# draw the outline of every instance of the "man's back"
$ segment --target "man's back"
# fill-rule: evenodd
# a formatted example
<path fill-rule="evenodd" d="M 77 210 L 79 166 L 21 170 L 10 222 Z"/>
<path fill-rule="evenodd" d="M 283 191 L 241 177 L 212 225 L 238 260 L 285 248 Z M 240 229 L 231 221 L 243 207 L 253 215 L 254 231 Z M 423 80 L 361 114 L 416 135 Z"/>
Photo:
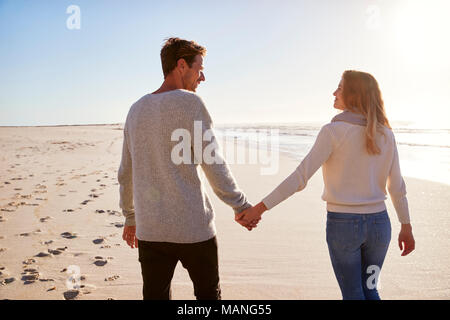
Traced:
<path fill-rule="evenodd" d="M 121 166 L 119 172 L 119 180 L 121 187 L 121 206 L 124 212 L 133 212 L 133 193 L 136 224 L 136 235 L 138 240 L 181 243 L 192 243 L 208 240 L 215 236 L 214 215 L 213 209 L 201 183 L 198 172 L 199 166 L 195 163 L 192 149 L 188 147 L 188 162 L 179 164 L 175 163 L 171 156 L 174 147 L 180 143 L 178 135 L 172 142 L 172 135 L 177 128 L 188 132 L 193 144 L 194 139 L 194 121 L 202 121 L 202 137 L 204 131 L 212 127 L 211 119 L 201 99 L 194 93 L 184 90 L 173 90 L 162 93 L 146 95 L 136 102 L 129 111 L 124 130 L 124 146 Z M 201 165 L 214 190 L 220 197 L 237 211 L 249 206 L 243 194 L 238 190 L 233 178 L 225 164 L 206 164 Z"/>

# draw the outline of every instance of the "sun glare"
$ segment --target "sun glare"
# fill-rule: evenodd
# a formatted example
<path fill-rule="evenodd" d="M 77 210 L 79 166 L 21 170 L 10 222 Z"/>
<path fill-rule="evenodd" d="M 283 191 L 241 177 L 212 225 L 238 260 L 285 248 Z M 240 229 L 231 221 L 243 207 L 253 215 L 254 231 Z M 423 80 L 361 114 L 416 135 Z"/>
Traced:
<path fill-rule="evenodd" d="M 413 65 L 418 68 L 433 65 L 440 65 L 447 60 L 447 57 L 450 50 L 449 42 L 447 38 L 450 27 L 449 19 L 445 16 L 450 12 L 450 1 L 425 1 L 409 0 L 404 2 L 398 9 L 398 13 L 396 21 L 396 44 L 399 52 L 404 62 Z"/>

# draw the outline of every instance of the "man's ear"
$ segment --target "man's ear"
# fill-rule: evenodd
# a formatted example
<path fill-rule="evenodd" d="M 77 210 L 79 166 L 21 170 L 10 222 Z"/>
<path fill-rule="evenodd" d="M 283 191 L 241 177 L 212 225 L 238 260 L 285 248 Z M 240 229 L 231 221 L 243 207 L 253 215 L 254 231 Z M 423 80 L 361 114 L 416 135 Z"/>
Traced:
<path fill-rule="evenodd" d="M 187 64 L 184 58 L 180 58 L 179 60 L 178 58 L 177 64 L 177 68 L 181 69 L 179 70 L 184 70 L 187 66 Z"/>

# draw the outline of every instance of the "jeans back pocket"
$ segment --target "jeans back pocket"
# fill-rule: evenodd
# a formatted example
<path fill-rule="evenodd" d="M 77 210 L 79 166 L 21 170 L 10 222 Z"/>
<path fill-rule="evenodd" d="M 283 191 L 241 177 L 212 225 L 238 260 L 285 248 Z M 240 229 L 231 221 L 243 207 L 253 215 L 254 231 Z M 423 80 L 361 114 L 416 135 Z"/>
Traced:
<path fill-rule="evenodd" d="M 328 217 L 326 227 L 326 239 L 329 246 L 336 249 L 345 250 L 352 250 L 354 247 L 359 246 L 359 222 L 355 219 L 339 219 Z"/>

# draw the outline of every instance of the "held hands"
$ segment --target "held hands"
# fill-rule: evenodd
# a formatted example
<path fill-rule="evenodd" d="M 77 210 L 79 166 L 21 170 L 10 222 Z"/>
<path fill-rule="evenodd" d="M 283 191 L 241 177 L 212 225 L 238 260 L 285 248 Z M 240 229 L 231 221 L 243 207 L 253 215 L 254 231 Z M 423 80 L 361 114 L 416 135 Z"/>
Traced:
<path fill-rule="evenodd" d="M 245 210 L 240 213 L 235 215 L 235 221 L 237 222 L 246 228 L 250 231 L 254 228 L 256 228 L 257 225 L 261 219 L 261 216 L 267 209 L 263 202 L 260 202 L 260 203 L 252 207 Z"/>

